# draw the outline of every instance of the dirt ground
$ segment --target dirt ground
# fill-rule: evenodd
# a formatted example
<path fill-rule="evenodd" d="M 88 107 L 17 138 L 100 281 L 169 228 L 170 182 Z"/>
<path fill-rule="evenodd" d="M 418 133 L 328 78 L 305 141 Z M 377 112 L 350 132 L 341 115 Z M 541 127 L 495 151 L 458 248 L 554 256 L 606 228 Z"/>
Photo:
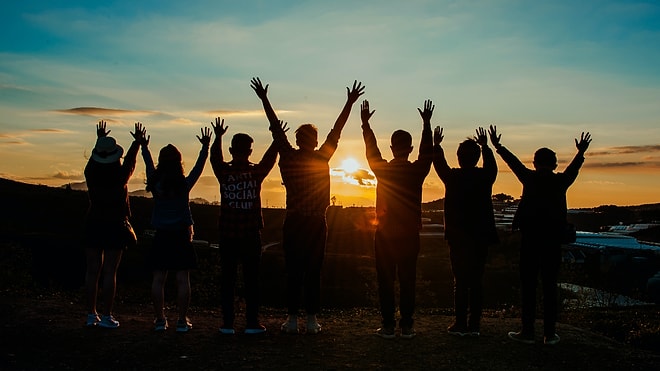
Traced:
<path fill-rule="evenodd" d="M 563 340 L 556 346 L 544 346 L 540 338 L 534 346 L 510 342 L 505 333 L 518 328 L 519 319 L 492 315 L 484 319 L 481 338 L 456 338 L 445 332 L 452 319 L 446 310 L 423 308 L 416 315 L 417 338 L 407 340 L 399 338 L 388 340 L 373 335 L 380 322 L 376 309 L 326 310 L 319 315 L 324 330 L 318 335 L 287 335 L 280 333 L 279 328 L 284 313 L 282 309 L 263 309 L 261 318 L 269 332 L 261 335 L 246 335 L 241 332 L 243 323 L 237 322 L 237 335 L 219 335 L 220 312 L 192 307 L 191 318 L 195 327 L 187 334 L 178 334 L 171 328 L 163 333 L 152 332 L 151 308 L 145 305 L 117 303 L 116 316 L 121 323 L 120 329 L 83 328 L 84 314 L 81 303 L 69 296 L 60 294 L 20 295 L 2 293 L 0 307 L 2 317 L 0 369 L 7 370 L 83 369 L 98 370 L 112 369 L 131 370 L 157 369 L 161 370 L 192 369 L 206 370 L 221 369 L 285 369 L 289 370 L 380 369 L 523 370 L 660 370 L 660 352 L 636 349 L 583 329 L 562 322 L 557 330 Z M 176 316 L 173 307 L 169 316 Z"/>

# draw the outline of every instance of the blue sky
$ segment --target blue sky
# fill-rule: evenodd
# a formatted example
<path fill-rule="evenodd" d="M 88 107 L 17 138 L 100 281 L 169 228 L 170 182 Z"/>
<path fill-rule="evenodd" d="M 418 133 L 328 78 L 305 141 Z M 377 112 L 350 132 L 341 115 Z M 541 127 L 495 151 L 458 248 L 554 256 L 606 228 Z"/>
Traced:
<path fill-rule="evenodd" d="M 315 123 L 324 138 L 341 109 L 349 86 L 356 79 L 366 84 L 365 97 L 376 111 L 372 121 L 383 154 L 389 158 L 389 134 L 399 128 L 411 131 L 417 144 L 422 124 L 416 109 L 431 98 L 436 106 L 432 125 L 444 126 L 448 161 L 455 166 L 455 146 L 478 126 L 497 125 L 507 146 L 528 163 L 535 148 L 546 146 L 556 150 L 563 165 L 575 154 L 573 139 L 583 131 L 590 131 L 594 138 L 585 167 L 569 196 L 569 207 L 660 202 L 656 190 L 660 181 L 660 5 L 656 2 L 611 1 L 410 1 L 240 1 L 125 1 L 103 2 L 71 1 L 20 1 L 4 4 L 0 19 L 4 36 L 0 41 L 0 154 L 3 158 L 0 176 L 29 182 L 55 185 L 83 181 L 82 170 L 95 139 L 95 123 L 106 119 L 113 135 L 128 148 L 133 122 L 143 122 L 152 136 L 151 147 L 154 152 L 169 142 L 181 148 L 186 164 L 193 164 L 199 145 L 194 136 L 217 115 L 225 118 L 232 134 L 245 131 L 255 138 L 253 161 L 257 161 L 271 140 L 260 103 L 248 85 L 251 77 L 257 76 L 270 85 L 270 99 L 282 118 L 294 128 L 304 122 Z M 337 167 L 350 156 L 366 167 L 359 120 L 359 104 L 355 105 L 331 165 Z M 336 178 L 332 191 L 344 205 L 373 203 L 373 191 Z M 276 167 L 264 187 L 264 197 L 274 206 L 283 205 L 283 190 Z M 192 195 L 217 200 L 217 186 L 209 165 Z M 495 191 L 520 196 L 520 186 L 502 162 Z M 441 198 L 445 189 L 432 169 L 424 188 L 424 201 Z M 131 189 L 143 188 L 144 168 L 140 160 Z"/>

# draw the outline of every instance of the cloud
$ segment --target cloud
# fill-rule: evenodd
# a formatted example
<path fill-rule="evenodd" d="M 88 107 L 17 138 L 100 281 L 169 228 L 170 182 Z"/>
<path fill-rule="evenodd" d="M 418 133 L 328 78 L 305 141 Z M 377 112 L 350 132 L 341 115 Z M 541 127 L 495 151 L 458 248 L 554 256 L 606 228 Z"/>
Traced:
<path fill-rule="evenodd" d="M 350 173 L 341 168 L 332 168 L 331 171 L 331 175 L 335 177 L 341 177 L 344 182 L 350 184 L 371 188 L 376 186 L 376 179 L 374 174 L 370 170 L 366 169 L 359 169 Z"/>
<path fill-rule="evenodd" d="M 660 152 L 660 145 L 640 145 L 636 146 L 621 146 L 613 147 L 598 151 L 589 152 L 588 154 L 591 156 L 600 156 L 613 155 L 630 154 L 643 153 L 656 152 Z"/>
<path fill-rule="evenodd" d="M 594 163 L 588 162 L 584 164 L 584 167 L 589 168 L 624 168 L 647 167 L 655 167 L 660 165 L 660 163 L 654 163 L 634 161 L 627 162 L 606 162 Z"/>
<path fill-rule="evenodd" d="M 160 113 L 155 111 L 139 110 L 133 110 L 119 109 L 96 107 L 77 107 L 75 108 L 66 109 L 62 109 L 52 110 L 55 112 L 66 114 L 78 115 L 83 116 L 114 116 L 139 115 L 155 115 Z"/>
<path fill-rule="evenodd" d="M 225 110 L 221 109 L 217 110 L 206 111 L 206 113 L 213 116 L 225 118 L 223 117 L 247 116 L 263 116 L 265 111 L 261 110 Z M 296 111 L 284 110 L 275 110 L 276 114 L 278 115 L 295 112 Z"/>
<path fill-rule="evenodd" d="M 83 176 L 81 172 L 75 172 L 59 171 L 53 175 L 52 176 L 53 178 L 67 180 L 79 180 L 83 178 Z"/>
<path fill-rule="evenodd" d="M 44 133 L 52 133 L 56 134 L 63 133 L 70 133 L 70 131 L 66 130 L 50 128 L 40 128 L 36 129 L 32 129 L 28 130 L 31 132 Z"/>

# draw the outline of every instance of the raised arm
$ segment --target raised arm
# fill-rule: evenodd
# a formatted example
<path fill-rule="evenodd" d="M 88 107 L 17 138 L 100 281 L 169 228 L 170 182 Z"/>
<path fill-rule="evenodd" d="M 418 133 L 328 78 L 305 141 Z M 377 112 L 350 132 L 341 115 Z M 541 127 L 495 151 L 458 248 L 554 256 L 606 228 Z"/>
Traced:
<path fill-rule="evenodd" d="M 251 78 L 251 87 L 262 102 L 262 104 L 268 120 L 271 126 L 276 125 L 279 121 L 277 116 L 271 104 L 267 95 L 269 86 L 268 84 L 264 87 L 259 77 Z"/>
<path fill-rule="evenodd" d="M 417 108 L 423 121 L 423 128 L 420 143 L 418 162 L 422 165 L 427 167 L 426 169 L 427 173 L 430 168 L 433 158 L 433 143 L 431 125 L 431 120 L 434 109 L 434 106 L 431 100 L 426 100 L 424 103 L 424 109 Z"/>
<path fill-rule="evenodd" d="M 485 129 L 480 127 L 476 130 L 475 141 L 480 145 L 483 159 L 483 167 L 488 176 L 491 183 L 494 183 L 497 176 L 497 166 L 496 161 L 494 155 L 492 151 L 488 145 L 488 138 L 487 133 Z"/>
<path fill-rule="evenodd" d="M 216 177 L 219 179 L 222 173 L 222 167 L 224 163 L 223 155 L 222 150 L 222 139 L 223 135 L 227 132 L 228 126 L 224 126 L 224 119 L 217 117 L 215 120 L 215 126 L 212 121 L 211 125 L 215 134 L 215 139 L 212 144 L 210 150 L 210 160 L 212 168 Z"/>
<path fill-rule="evenodd" d="M 337 118 L 333 127 L 327 136 L 325 141 L 319 148 L 319 152 L 329 159 L 334 154 L 342 131 L 348 119 L 353 105 L 364 92 L 365 87 L 361 83 L 355 80 L 351 89 L 347 88 L 347 100 L 341 112 Z"/>
<path fill-rule="evenodd" d="M 144 143 L 148 143 L 148 139 L 146 133 L 146 128 L 143 127 L 141 123 L 137 122 L 139 123 L 135 123 L 134 130 L 136 132 L 129 132 L 134 139 L 131 145 L 125 155 L 124 160 L 121 166 L 122 170 L 121 172 L 124 183 L 128 181 L 132 175 L 135 169 L 138 150 L 140 146 Z M 107 131 L 106 134 L 111 131 Z"/>
<path fill-rule="evenodd" d="M 526 167 L 514 154 L 507 149 L 500 143 L 501 139 L 501 134 L 498 134 L 497 131 L 496 126 L 490 125 L 489 128 L 489 134 L 491 141 L 496 149 L 498 153 L 520 181 L 523 182 L 527 175 L 531 170 Z"/>
<path fill-rule="evenodd" d="M 569 177 L 570 181 L 569 185 L 576 179 L 579 171 L 584 161 L 584 155 L 588 148 L 591 142 L 591 136 L 589 132 L 582 132 L 580 139 L 581 140 L 575 139 L 575 144 L 578 151 L 571 162 L 567 167 L 564 172 Z"/>
<path fill-rule="evenodd" d="M 97 138 L 105 137 L 112 131 L 108 130 L 106 132 L 106 128 L 107 124 L 105 121 L 101 120 L 97 125 Z"/>
<path fill-rule="evenodd" d="M 198 180 L 201 175 L 204 168 L 207 157 L 208 157 L 209 147 L 211 136 L 211 129 L 207 127 L 200 129 L 201 137 L 198 135 L 196 136 L 202 145 L 196 162 L 189 174 L 186 178 L 186 182 L 188 189 L 192 189 L 192 188 Z"/>
<path fill-rule="evenodd" d="M 377 141 L 374 133 L 370 125 L 369 120 L 376 111 L 370 111 L 369 102 L 365 99 L 361 105 L 361 115 L 363 138 L 365 143 L 367 160 L 373 172 L 382 164 L 386 162 L 382 157 L 381 153 L 377 145 Z"/>
<path fill-rule="evenodd" d="M 434 131 L 433 140 L 434 145 L 433 152 L 433 164 L 436 172 L 442 181 L 445 182 L 450 171 L 450 168 L 446 160 L 443 148 L 441 147 L 441 143 L 444 139 L 443 130 L 440 126 L 437 126 Z"/>

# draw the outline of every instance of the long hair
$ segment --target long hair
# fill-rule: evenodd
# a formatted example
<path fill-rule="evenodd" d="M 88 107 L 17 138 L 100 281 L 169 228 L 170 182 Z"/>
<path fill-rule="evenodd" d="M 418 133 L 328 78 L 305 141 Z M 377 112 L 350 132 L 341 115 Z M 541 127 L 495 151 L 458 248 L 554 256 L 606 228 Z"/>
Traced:
<path fill-rule="evenodd" d="M 171 144 L 162 148 L 159 154 L 157 167 L 152 176 L 148 178 L 146 190 L 152 192 L 158 192 L 160 196 L 174 196 L 182 194 L 186 191 L 184 171 L 182 161 L 182 156 L 178 149 Z"/>

